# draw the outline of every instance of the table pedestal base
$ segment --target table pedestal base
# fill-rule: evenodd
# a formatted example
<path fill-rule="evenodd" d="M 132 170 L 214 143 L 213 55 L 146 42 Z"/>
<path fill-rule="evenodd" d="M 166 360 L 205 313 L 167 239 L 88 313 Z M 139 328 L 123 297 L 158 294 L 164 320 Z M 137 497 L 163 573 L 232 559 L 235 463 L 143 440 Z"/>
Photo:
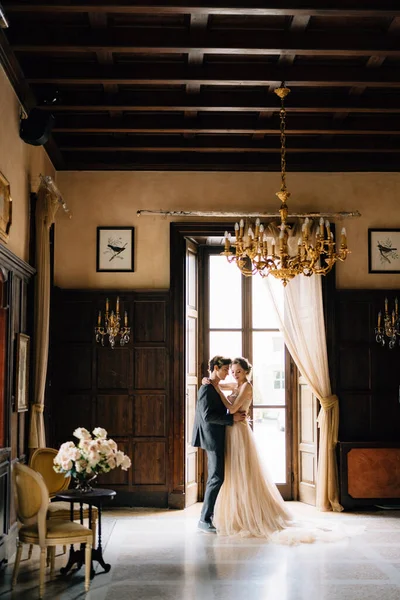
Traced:
<path fill-rule="evenodd" d="M 77 571 L 85 564 L 85 549 L 83 548 L 76 550 L 71 546 L 68 562 L 66 566 L 60 569 L 60 574 L 65 575 L 72 569 L 73 565 L 77 564 Z M 105 574 L 109 572 L 111 568 L 110 564 L 105 563 L 102 552 L 102 548 L 97 548 L 92 550 L 91 578 L 94 578 L 95 572 L 93 565 L 93 561 L 96 560 L 101 566 L 104 570 Z"/>

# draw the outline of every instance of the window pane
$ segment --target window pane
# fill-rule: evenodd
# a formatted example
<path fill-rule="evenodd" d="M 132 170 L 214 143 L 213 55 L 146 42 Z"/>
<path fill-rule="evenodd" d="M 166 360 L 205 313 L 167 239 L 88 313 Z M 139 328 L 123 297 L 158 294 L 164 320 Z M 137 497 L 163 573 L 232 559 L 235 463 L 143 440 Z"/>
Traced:
<path fill-rule="evenodd" d="M 233 332 L 215 331 L 210 333 L 210 358 L 216 355 L 221 355 L 228 358 L 234 358 L 242 355 L 242 332 Z"/>
<path fill-rule="evenodd" d="M 275 315 L 275 309 L 268 293 L 265 287 L 267 283 L 262 277 L 254 276 L 252 279 L 252 300 L 253 322 L 253 328 L 264 329 L 269 329 L 278 328 L 278 321 Z M 278 301 L 280 306 L 283 306 L 283 284 L 271 277 L 271 283 L 274 287 L 274 292 Z"/>
<path fill-rule="evenodd" d="M 285 419 L 286 413 L 285 409 L 254 408 L 253 415 L 253 429 L 258 450 L 261 460 L 275 483 L 286 483 L 286 456 Z"/>
<path fill-rule="evenodd" d="M 233 264 L 229 264 L 226 257 L 211 255 L 209 264 L 210 268 L 209 286 L 210 300 L 209 310 L 210 312 L 210 328 L 242 328 L 241 290 L 242 282 L 242 276 L 238 268 Z"/>
<path fill-rule="evenodd" d="M 253 369 L 254 405 L 285 405 L 285 363 L 284 346 L 282 334 L 278 331 L 274 332 L 253 332 Z"/>

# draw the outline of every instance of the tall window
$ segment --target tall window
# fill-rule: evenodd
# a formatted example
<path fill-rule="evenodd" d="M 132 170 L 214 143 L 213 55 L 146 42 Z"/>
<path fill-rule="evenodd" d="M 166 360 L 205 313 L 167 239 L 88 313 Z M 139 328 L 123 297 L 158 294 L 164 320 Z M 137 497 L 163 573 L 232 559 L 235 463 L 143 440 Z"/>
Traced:
<path fill-rule="evenodd" d="M 209 357 L 219 354 L 233 358 L 237 356 L 246 356 L 253 365 L 253 399 L 252 424 L 259 453 L 266 467 L 277 484 L 289 485 L 288 481 L 287 430 L 287 406 L 285 386 L 285 347 L 272 306 L 265 288 L 265 282 L 259 276 L 245 278 L 235 266 L 228 263 L 225 258 L 211 253 L 208 257 L 208 319 L 205 319 L 205 333 L 208 338 Z M 282 284 L 276 281 L 280 302 L 283 302 Z"/>

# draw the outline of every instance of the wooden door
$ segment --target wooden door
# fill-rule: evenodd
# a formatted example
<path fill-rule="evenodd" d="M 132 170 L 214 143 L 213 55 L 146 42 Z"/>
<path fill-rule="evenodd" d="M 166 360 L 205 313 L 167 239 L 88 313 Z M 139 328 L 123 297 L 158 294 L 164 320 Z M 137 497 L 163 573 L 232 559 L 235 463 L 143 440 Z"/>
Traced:
<path fill-rule="evenodd" d="M 299 470 L 298 476 L 299 480 L 299 501 L 315 506 L 316 502 L 317 451 L 317 425 L 318 401 L 311 389 L 307 384 L 304 378 L 300 374 L 298 382 L 298 412 L 299 434 L 299 456 L 298 458 Z"/>
<path fill-rule="evenodd" d="M 191 445 L 198 386 L 198 262 L 197 245 L 187 240 L 186 251 L 186 292 L 185 296 L 186 350 L 186 375 L 185 390 L 186 394 L 185 417 L 186 424 L 185 439 L 185 507 L 190 506 L 198 501 L 198 450 Z"/>

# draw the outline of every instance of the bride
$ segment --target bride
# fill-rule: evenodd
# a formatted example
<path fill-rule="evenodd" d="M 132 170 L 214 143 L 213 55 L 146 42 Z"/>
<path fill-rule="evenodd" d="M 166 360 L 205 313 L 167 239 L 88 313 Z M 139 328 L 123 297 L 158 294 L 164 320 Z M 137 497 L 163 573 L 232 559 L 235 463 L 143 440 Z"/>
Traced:
<path fill-rule="evenodd" d="M 225 457 L 225 479 L 217 499 L 213 520 L 219 534 L 228 536 L 237 535 L 245 537 L 257 537 L 270 538 L 275 533 L 287 528 L 292 519 L 278 490 L 261 465 L 252 429 L 249 424 L 249 419 L 226 428 Z M 232 374 L 238 384 L 227 399 L 221 388 L 232 389 L 232 384 L 216 384 L 215 387 L 220 395 L 222 401 L 231 414 L 241 411 L 248 412 L 253 399 L 253 389 L 249 379 L 251 366 L 245 358 L 237 358 L 232 361 Z"/>

